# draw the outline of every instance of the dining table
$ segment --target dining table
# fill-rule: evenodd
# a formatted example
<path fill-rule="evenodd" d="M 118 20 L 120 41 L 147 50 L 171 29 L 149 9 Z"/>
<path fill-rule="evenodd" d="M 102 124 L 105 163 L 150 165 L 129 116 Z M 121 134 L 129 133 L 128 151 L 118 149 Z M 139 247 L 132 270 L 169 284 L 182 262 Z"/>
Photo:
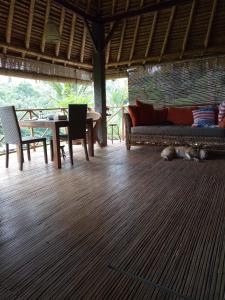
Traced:
<path fill-rule="evenodd" d="M 54 155 L 54 164 L 56 168 L 60 169 L 61 168 L 61 164 L 60 143 L 60 128 L 68 128 L 69 124 L 69 120 L 57 120 L 39 119 L 35 120 L 31 119 L 24 119 L 19 121 L 19 125 L 20 127 L 33 128 L 47 128 L 51 130 L 52 132 L 53 147 Z M 87 118 L 86 125 L 87 123 L 87 136 L 88 148 L 89 156 L 94 156 L 94 138 L 93 119 L 91 118 Z"/>

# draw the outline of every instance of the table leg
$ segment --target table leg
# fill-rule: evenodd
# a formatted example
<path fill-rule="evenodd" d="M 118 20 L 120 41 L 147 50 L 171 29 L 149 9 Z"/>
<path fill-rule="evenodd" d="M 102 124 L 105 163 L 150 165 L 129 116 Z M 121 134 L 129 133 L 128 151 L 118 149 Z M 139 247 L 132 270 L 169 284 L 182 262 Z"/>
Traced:
<path fill-rule="evenodd" d="M 53 144 L 54 158 L 54 163 L 56 168 L 60 169 L 61 168 L 61 164 L 60 147 L 60 142 L 59 131 L 59 127 L 55 125 L 53 129 L 52 127 L 53 140 Z"/>
<path fill-rule="evenodd" d="M 88 130 L 88 150 L 89 156 L 94 157 L 94 136 L 93 121 L 92 119 L 89 119 L 87 124 Z"/>

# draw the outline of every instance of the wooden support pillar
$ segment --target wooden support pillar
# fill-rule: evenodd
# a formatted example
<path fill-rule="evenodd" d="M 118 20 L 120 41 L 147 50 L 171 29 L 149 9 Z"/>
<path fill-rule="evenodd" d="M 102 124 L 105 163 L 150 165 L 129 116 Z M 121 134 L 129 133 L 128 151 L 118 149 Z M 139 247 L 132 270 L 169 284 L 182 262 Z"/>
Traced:
<path fill-rule="evenodd" d="M 106 89 L 105 66 L 105 52 L 104 48 L 105 44 L 104 37 L 104 28 L 103 24 L 93 22 L 93 35 L 95 42 L 96 46 L 96 50 L 93 55 L 93 72 L 94 88 L 95 110 L 100 113 L 101 113 L 102 117 L 101 124 L 99 124 L 98 138 L 102 146 L 107 146 L 107 135 L 106 112 Z"/>

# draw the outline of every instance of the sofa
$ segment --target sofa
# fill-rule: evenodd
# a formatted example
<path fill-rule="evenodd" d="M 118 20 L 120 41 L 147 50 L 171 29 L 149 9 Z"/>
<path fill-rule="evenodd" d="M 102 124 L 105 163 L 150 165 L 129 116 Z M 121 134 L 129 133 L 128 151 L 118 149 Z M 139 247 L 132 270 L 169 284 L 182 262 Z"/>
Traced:
<path fill-rule="evenodd" d="M 221 149 L 225 150 L 225 126 L 220 126 L 216 125 L 211 127 L 193 127 L 193 112 L 197 107 L 169 108 L 164 108 L 160 110 L 149 109 L 147 105 L 138 101 L 139 105 L 128 107 L 128 113 L 124 113 L 124 119 L 126 131 L 126 146 L 129 151 L 131 146 L 138 145 L 198 145 L 206 148 Z M 144 114 L 141 115 L 139 110 L 142 104 L 144 107 Z M 134 120 L 134 110 L 138 115 L 139 120 Z M 154 119 L 154 116 L 161 115 L 158 119 Z M 173 114 L 175 111 L 177 115 Z"/>

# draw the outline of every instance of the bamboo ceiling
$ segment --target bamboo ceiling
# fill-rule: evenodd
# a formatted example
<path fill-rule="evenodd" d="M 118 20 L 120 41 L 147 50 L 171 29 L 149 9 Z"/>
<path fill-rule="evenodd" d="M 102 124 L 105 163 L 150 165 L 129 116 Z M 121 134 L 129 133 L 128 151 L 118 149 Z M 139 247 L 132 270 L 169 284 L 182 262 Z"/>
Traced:
<path fill-rule="evenodd" d="M 1 56 L 12 57 L 27 60 L 32 60 L 65 66 L 79 68 L 88 71 L 92 71 L 92 54 L 94 49 L 90 32 L 92 19 L 96 20 L 96 14 L 100 13 L 100 19 L 105 29 L 105 35 L 108 43 L 105 47 L 107 72 L 115 74 L 134 65 L 143 65 L 151 62 L 156 63 L 198 57 L 225 54 L 225 0 L 219 0 L 140 0 L 100 0 L 96 1 L 86 0 L 76 0 L 70 1 L 54 0 L 50 1 L 44 0 L 0 0 L 0 38 Z M 50 20 L 57 24 L 61 35 L 60 42 L 54 45 L 46 42 L 43 34 L 46 24 Z M 71 12 L 73 8 L 76 13 Z"/>

